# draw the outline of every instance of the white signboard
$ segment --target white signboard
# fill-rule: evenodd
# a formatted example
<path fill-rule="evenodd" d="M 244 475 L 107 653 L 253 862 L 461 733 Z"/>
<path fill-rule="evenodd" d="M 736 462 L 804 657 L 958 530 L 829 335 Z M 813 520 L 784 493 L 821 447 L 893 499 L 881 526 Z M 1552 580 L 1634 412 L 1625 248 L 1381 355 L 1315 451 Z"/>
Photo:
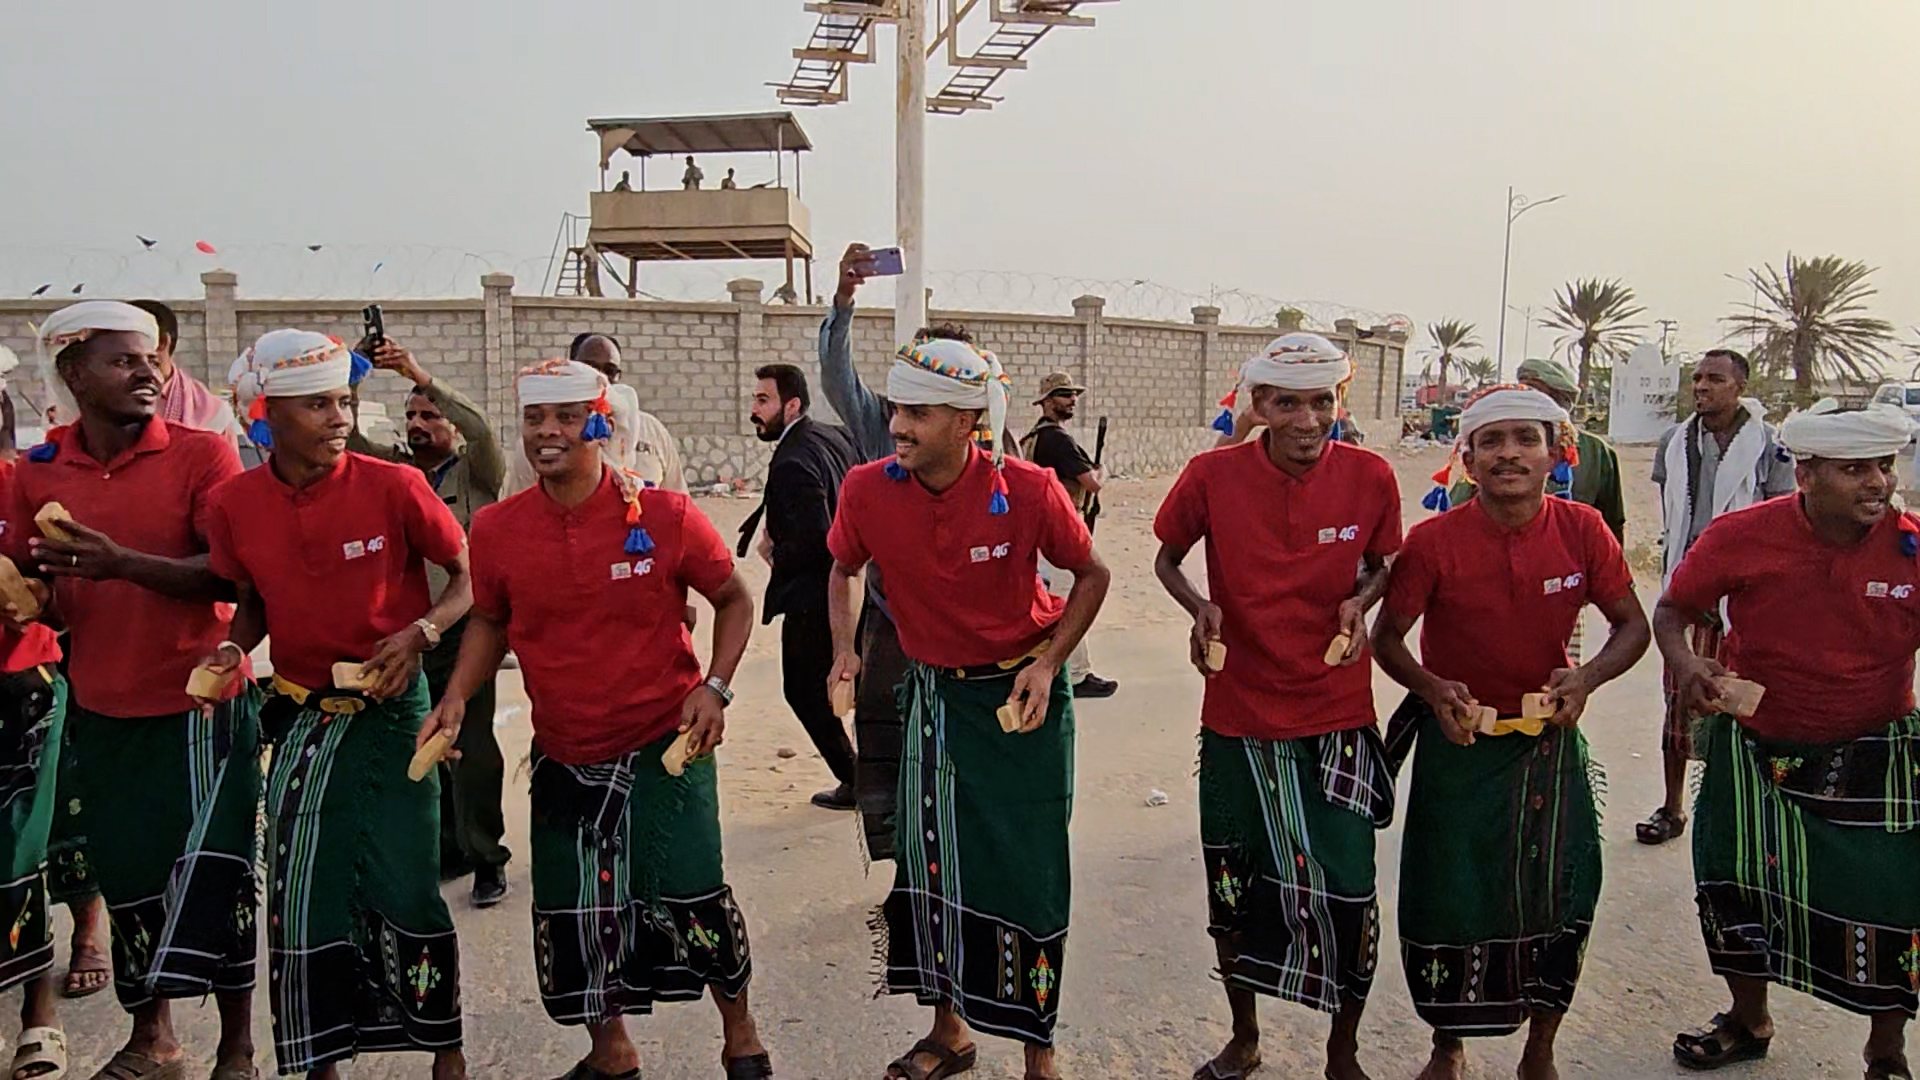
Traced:
<path fill-rule="evenodd" d="M 1673 425 L 1680 370 L 1679 363 L 1663 358 L 1657 344 L 1643 342 L 1626 359 L 1615 364 L 1613 369 L 1608 438 L 1616 444 L 1656 442 L 1664 431 Z"/>

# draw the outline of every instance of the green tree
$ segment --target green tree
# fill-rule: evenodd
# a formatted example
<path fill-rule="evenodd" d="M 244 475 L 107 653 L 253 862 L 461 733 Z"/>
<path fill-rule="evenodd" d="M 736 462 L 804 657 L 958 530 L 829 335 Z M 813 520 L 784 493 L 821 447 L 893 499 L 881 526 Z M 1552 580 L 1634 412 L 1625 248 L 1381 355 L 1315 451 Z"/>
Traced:
<path fill-rule="evenodd" d="M 1625 357 L 1638 342 L 1644 325 L 1630 321 L 1647 310 L 1635 302 L 1633 290 L 1616 279 L 1601 280 L 1596 278 L 1572 281 L 1556 292 L 1553 304 L 1541 322 L 1542 327 L 1563 331 L 1556 343 L 1578 357 L 1578 376 L 1583 398 L 1587 394 L 1594 364 L 1598 362 L 1608 364 Z"/>
<path fill-rule="evenodd" d="M 1748 335 L 1757 340 L 1752 359 L 1769 373 L 1792 376 L 1794 404 L 1803 409 L 1816 399 L 1816 382 L 1825 379 L 1868 381 L 1878 377 L 1895 344 L 1893 324 L 1864 314 L 1867 300 L 1878 292 L 1866 282 L 1874 270 L 1863 262 L 1832 256 L 1802 259 L 1789 253 L 1784 275 L 1769 264 L 1749 271 L 1742 281 L 1757 291 L 1758 303 L 1725 319 L 1729 339 Z"/>
<path fill-rule="evenodd" d="M 1484 346 L 1475 338 L 1476 324 L 1450 319 L 1428 325 L 1428 333 L 1438 351 L 1438 382 L 1441 387 L 1447 387 L 1448 366 L 1461 359 L 1458 353 L 1470 349 L 1480 349 Z"/>
<path fill-rule="evenodd" d="M 1285 332 L 1292 332 L 1302 330 L 1307 320 L 1307 313 L 1300 309 L 1293 307 L 1282 307 L 1276 314 L 1276 323 L 1279 329 Z"/>
<path fill-rule="evenodd" d="M 1460 370 L 1464 376 L 1473 380 L 1476 387 L 1486 386 L 1497 377 L 1497 365 L 1492 358 L 1481 356 L 1459 360 Z"/>

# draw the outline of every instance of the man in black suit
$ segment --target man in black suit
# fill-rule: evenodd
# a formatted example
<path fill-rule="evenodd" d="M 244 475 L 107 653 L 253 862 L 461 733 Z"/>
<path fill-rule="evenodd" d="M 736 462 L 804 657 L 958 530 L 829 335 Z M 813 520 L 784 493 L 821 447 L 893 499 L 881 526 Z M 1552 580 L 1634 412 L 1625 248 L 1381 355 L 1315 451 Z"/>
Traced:
<path fill-rule="evenodd" d="M 835 714 L 826 690 L 833 659 L 827 608 L 827 581 L 833 562 L 826 541 L 836 508 L 842 479 L 858 456 L 844 428 L 814 421 L 807 413 L 811 398 L 803 371 L 787 363 L 759 367 L 750 416 L 761 441 L 777 443 L 769 468 L 762 505 L 742 526 L 738 552 L 743 558 L 764 515 L 766 529 L 759 551 L 772 567 L 763 608 L 763 623 L 784 614 L 781 636 L 784 696 L 838 782 L 836 787 L 812 796 L 813 804 L 827 809 L 854 810 L 854 750 L 840 718 Z"/>

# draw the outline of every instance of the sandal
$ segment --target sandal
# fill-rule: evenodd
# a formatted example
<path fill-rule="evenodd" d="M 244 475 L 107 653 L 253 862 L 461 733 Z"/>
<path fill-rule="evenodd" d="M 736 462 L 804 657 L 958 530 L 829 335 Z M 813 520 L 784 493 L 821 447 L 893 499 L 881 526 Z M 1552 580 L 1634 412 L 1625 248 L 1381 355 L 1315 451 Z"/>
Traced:
<path fill-rule="evenodd" d="M 726 1080 L 770 1080 L 775 1076 L 769 1053 L 763 1053 L 723 1059 Z"/>
<path fill-rule="evenodd" d="M 940 1080 L 970 1071 L 977 1064 L 977 1047 L 970 1046 L 958 1051 L 947 1048 L 929 1039 L 922 1039 L 910 1050 L 888 1066 L 886 1075 L 889 1080 Z M 930 1071 L 912 1060 L 917 1056 L 933 1057 L 937 1063 Z"/>
<path fill-rule="evenodd" d="M 259 1080 L 259 1073 L 257 1067 L 249 1061 L 243 1064 L 216 1065 L 208 1080 Z"/>
<path fill-rule="evenodd" d="M 1648 819 L 1636 825 L 1636 838 L 1640 843 L 1652 846 L 1663 844 L 1684 834 L 1686 827 L 1686 820 L 1664 806 L 1652 812 Z"/>
<path fill-rule="evenodd" d="M 1877 1058 L 1867 1063 L 1864 1080 L 1915 1080 L 1904 1057 Z"/>
<path fill-rule="evenodd" d="M 163 1063 L 151 1058 L 121 1049 L 107 1063 L 92 1080 L 186 1080 L 186 1061 L 185 1056 Z"/>
<path fill-rule="evenodd" d="M 112 982 L 112 971 L 110 967 L 87 967 L 73 966 L 68 970 L 63 979 L 61 994 L 62 998 L 69 1000 L 81 999 L 98 993 L 108 988 Z"/>
<path fill-rule="evenodd" d="M 60 1080 L 65 1076 L 68 1063 L 68 1053 L 65 1034 L 61 1029 L 49 1027 L 30 1027 L 21 1031 L 9 1074 L 10 1080 Z"/>
<path fill-rule="evenodd" d="M 592 1067 L 583 1059 L 557 1080 L 637 1080 L 641 1076 L 639 1067 L 618 1074 L 611 1074 L 600 1071 Z"/>
<path fill-rule="evenodd" d="M 1193 1074 L 1195 1080 L 1242 1080 L 1259 1069 L 1262 1063 L 1257 1053 L 1254 1058 L 1237 1069 L 1221 1066 L 1217 1057 L 1205 1063 Z"/>
<path fill-rule="evenodd" d="M 1715 1070 L 1732 1064 L 1766 1058 L 1771 1038 L 1757 1036 L 1725 1014 L 1716 1014 L 1705 1028 L 1676 1036 L 1672 1050 L 1677 1063 L 1685 1068 L 1697 1071 Z"/>

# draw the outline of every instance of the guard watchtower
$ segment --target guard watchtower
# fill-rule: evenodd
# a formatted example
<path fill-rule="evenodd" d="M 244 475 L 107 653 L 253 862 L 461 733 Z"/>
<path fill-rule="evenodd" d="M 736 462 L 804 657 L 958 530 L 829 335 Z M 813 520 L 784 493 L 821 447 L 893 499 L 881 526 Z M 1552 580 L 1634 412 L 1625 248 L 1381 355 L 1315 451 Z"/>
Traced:
<path fill-rule="evenodd" d="M 640 119 L 593 119 L 587 126 L 599 139 L 601 188 L 590 196 L 590 223 L 585 248 L 570 248 L 567 260 L 579 268 L 570 277 L 578 290 L 599 296 L 598 269 L 602 255 L 626 256 L 628 264 L 627 296 L 639 294 L 638 263 L 645 261 L 722 260 L 783 260 L 786 266 L 784 295 L 795 300 L 795 260 L 804 266 L 807 301 L 812 301 L 810 214 L 800 198 L 800 155 L 813 147 L 791 112 Z M 736 155 L 772 155 L 774 176 L 738 176 L 726 163 Z M 617 182 L 607 183 L 620 151 L 632 158 L 638 169 L 621 170 Z M 667 158 L 671 178 L 663 177 L 657 162 L 650 182 L 648 166 L 654 158 Z M 786 155 L 792 154 L 793 186 L 787 186 Z"/>

